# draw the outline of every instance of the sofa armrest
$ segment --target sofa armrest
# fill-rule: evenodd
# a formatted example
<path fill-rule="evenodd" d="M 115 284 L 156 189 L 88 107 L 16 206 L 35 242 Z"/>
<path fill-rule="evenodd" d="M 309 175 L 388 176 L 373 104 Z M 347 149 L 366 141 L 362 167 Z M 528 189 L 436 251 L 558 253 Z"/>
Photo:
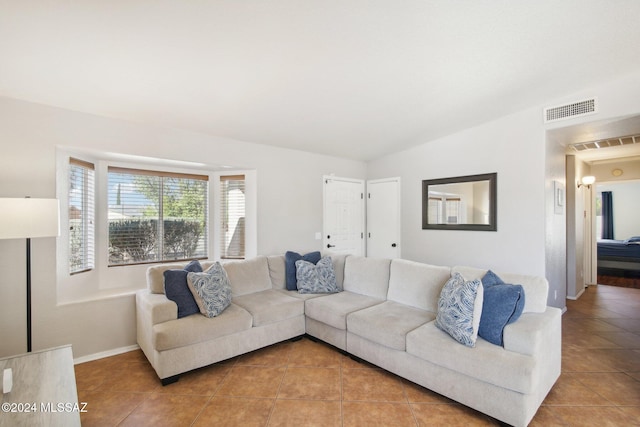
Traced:
<path fill-rule="evenodd" d="M 158 324 L 168 321 L 177 319 L 178 308 L 175 302 L 170 300 L 163 294 L 152 293 L 148 289 L 137 291 L 136 296 L 137 313 L 138 317 L 147 317 L 152 325 Z"/>
<path fill-rule="evenodd" d="M 511 351 L 527 355 L 539 355 L 544 352 L 546 347 L 550 345 L 559 346 L 561 341 L 561 310 L 553 307 L 547 307 L 546 311 L 542 313 L 523 313 L 517 321 L 505 327 L 503 334 L 504 346 L 505 350 Z"/>

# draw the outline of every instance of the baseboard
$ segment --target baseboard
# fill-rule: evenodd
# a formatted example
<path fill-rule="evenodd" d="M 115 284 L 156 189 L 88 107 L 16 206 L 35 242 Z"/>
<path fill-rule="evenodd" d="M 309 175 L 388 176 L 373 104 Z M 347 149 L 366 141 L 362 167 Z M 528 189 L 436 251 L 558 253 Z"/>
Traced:
<path fill-rule="evenodd" d="M 578 300 L 582 295 L 585 291 L 586 290 L 586 286 L 575 296 L 567 296 L 566 298 L 570 300 Z"/>
<path fill-rule="evenodd" d="M 74 364 L 78 364 L 92 361 L 124 353 L 140 349 L 140 348 L 137 344 L 129 346 L 117 348 L 85 356 L 74 358 Z"/>

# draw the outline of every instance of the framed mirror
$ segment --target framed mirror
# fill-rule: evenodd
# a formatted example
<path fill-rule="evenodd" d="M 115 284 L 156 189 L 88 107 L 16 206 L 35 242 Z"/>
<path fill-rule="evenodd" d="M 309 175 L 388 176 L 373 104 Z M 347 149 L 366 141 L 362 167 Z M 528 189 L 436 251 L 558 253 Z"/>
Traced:
<path fill-rule="evenodd" d="M 422 180 L 422 229 L 466 230 L 487 231 L 497 231 L 497 173 L 484 174 L 437 179 Z"/>

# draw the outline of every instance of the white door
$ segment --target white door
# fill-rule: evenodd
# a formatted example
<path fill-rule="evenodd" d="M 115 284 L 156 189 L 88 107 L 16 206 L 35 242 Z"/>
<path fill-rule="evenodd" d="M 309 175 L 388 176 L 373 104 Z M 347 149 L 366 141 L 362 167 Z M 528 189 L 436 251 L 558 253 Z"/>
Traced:
<path fill-rule="evenodd" d="M 323 176 L 323 250 L 328 252 L 364 255 L 364 230 L 365 226 L 364 213 L 364 181 L 330 176 Z"/>
<path fill-rule="evenodd" d="M 400 239 L 400 177 L 377 180 L 372 180 L 367 182 L 367 256 L 371 257 L 392 258 L 400 258 L 401 254 Z"/>

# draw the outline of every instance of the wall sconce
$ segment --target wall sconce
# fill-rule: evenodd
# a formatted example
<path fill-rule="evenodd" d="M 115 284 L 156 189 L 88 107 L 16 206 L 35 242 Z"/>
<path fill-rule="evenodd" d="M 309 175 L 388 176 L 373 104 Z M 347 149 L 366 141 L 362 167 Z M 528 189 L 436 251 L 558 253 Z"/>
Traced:
<path fill-rule="evenodd" d="M 590 189 L 592 184 L 595 183 L 595 176 L 585 176 L 583 177 L 582 177 L 581 181 L 577 183 L 577 187 L 580 188 L 581 186 L 585 186 L 589 189 Z"/>

